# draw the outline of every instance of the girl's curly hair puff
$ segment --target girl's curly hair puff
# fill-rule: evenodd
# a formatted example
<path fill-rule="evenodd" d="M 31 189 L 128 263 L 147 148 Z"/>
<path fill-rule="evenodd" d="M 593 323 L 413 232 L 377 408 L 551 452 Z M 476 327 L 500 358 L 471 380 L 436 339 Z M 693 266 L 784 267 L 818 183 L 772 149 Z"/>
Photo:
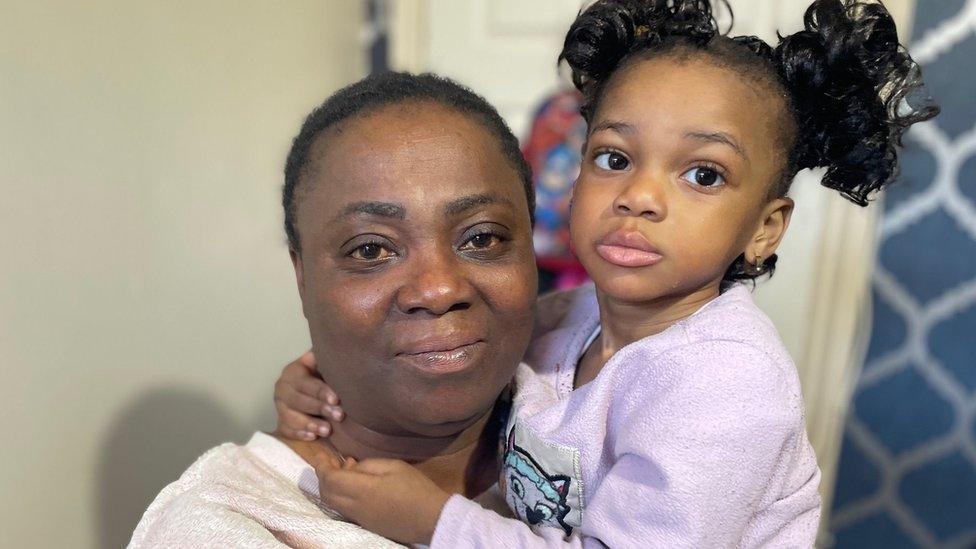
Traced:
<path fill-rule="evenodd" d="M 857 205 L 865 206 L 874 193 L 893 180 L 897 172 L 897 149 L 904 133 L 912 124 L 935 117 L 939 110 L 925 94 L 919 67 L 899 43 L 894 22 L 882 4 L 855 1 L 819 0 L 809 7 L 804 17 L 805 29 L 781 39 L 774 56 L 781 78 L 790 94 L 799 136 L 790 157 L 794 172 L 806 168 L 827 168 L 821 184 L 838 191 Z"/>

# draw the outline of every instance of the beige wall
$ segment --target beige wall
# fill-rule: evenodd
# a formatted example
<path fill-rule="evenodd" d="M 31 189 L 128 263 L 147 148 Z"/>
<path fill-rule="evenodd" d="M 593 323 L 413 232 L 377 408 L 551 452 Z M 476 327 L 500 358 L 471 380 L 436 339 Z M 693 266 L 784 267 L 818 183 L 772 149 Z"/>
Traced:
<path fill-rule="evenodd" d="M 357 0 L 129 2 L 125 0 L 0 2 L 0 389 L 0 430 L 6 437 L 0 457 L 0 546 L 105 547 L 123 544 L 149 499 L 206 447 L 272 425 L 271 385 L 283 361 L 305 349 L 307 338 L 280 225 L 279 194 L 283 158 L 304 114 L 337 87 L 361 76 L 364 64 L 357 39 L 363 5 Z"/>

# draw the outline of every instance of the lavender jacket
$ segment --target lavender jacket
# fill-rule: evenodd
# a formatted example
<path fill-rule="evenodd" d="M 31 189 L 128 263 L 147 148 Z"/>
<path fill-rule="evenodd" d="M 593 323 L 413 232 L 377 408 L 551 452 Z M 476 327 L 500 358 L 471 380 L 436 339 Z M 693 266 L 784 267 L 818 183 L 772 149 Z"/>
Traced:
<path fill-rule="evenodd" d="M 575 365 L 599 327 L 599 314 L 593 286 L 543 297 L 532 345 L 516 375 L 516 394 L 508 427 L 499 487 L 518 519 L 504 518 L 460 496 L 452 496 L 441 515 L 430 547 L 813 547 L 820 515 L 819 469 L 805 430 L 802 396 L 796 370 L 771 322 L 754 304 L 746 287 L 734 286 L 688 318 L 662 332 L 629 345 L 617 352 L 593 381 L 573 391 Z"/>

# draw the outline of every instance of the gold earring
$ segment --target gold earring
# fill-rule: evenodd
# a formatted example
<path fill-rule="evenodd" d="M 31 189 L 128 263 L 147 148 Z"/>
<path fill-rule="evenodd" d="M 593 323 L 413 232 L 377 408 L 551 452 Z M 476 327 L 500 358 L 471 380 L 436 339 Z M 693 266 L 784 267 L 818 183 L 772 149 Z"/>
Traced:
<path fill-rule="evenodd" d="M 764 274 L 764 260 L 761 255 L 757 254 L 753 264 L 749 265 L 747 269 L 750 275 L 757 276 Z"/>

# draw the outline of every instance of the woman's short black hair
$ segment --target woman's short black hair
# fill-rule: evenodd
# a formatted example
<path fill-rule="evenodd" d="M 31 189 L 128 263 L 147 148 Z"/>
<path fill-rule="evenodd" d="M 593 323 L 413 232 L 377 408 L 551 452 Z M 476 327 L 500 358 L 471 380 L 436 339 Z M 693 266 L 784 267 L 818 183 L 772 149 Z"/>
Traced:
<path fill-rule="evenodd" d="M 897 168 L 897 148 L 906 129 L 913 124 L 936 116 L 938 109 L 925 92 L 919 68 L 898 41 L 894 21 L 881 3 L 852 0 L 815 0 L 805 13 L 803 30 L 781 38 L 775 48 L 752 36 L 729 37 L 720 33 L 708 0 L 599 0 L 580 13 L 568 32 L 560 58 L 570 66 L 574 83 L 584 96 L 581 112 L 590 123 L 613 75 L 636 61 L 665 54 L 702 54 L 758 79 L 785 100 L 785 159 L 782 174 L 771 185 L 771 196 L 784 196 L 797 172 L 806 168 L 827 168 L 821 183 L 839 192 L 854 203 L 864 207 L 875 192 L 895 179 Z M 776 255 L 766 260 L 763 271 L 751 270 L 741 255 L 727 271 L 724 282 L 753 278 L 773 271 Z"/>
<path fill-rule="evenodd" d="M 404 72 L 385 72 L 369 76 L 334 93 L 307 116 L 298 135 L 294 139 L 285 165 L 282 201 L 285 217 L 284 225 L 290 247 L 300 252 L 300 239 L 296 229 L 297 191 L 308 165 L 311 147 L 320 134 L 350 118 L 369 114 L 385 106 L 413 101 L 434 103 L 452 109 L 476 122 L 486 129 L 497 141 L 501 151 L 518 175 L 524 189 L 528 205 L 530 218 L 534 220 L 535 198 L 530 167 L 521 153 L 518 140 L 494 107 L 482 97 L 455 81 L 429 73 L 415 74 Z"/>

